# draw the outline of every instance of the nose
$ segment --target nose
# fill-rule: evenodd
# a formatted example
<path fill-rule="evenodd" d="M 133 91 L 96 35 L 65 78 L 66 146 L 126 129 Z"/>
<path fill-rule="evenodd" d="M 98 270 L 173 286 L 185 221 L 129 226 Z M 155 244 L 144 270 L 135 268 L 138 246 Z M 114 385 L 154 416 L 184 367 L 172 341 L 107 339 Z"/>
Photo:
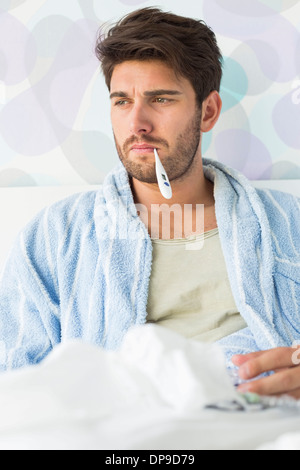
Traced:
<path fill-rule="evenodd" d="M 131 109 L 130 122 L 130 132 L 135 135 L 148 134 L 152 132 L 153 128 L 150 115 L 147 111 L 145 106 L 137 104 Z"/>

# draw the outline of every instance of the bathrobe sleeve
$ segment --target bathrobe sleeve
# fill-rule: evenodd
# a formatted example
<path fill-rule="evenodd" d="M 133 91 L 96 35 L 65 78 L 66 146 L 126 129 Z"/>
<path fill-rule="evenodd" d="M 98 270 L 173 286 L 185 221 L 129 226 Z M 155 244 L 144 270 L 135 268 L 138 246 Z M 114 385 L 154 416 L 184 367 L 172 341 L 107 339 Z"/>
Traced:
<path fill-rule="evenodd" d="M 58 290 L 55 284 L 55 274 L 53 270 L 51 242 L 52 231 L 50 226 L 44 226 L 47 222 L 47 211 L 43 211 L 18 236 L 2 274 L 0 284 L 0 371 L 4 371 L 38 363 L 45 357 L 60 340 L 60 326 Z"/>
<path fill-rule="evenodd" d="M 84 333 L 84 327 L 90 321 L 86 313 L 89 297 L 95 275 L 95 267 L 98 261 L 97 253 L 98 241 L 93 230 L 94 224 L 93 216 L 96 191 L 89 191 L 72 195 L 45 208 L 21 231 L 17 238 L 0 279 L 0 372 L 38 363 L 46 357 L 55 346 L 63 340 L 80 338 Z"/>

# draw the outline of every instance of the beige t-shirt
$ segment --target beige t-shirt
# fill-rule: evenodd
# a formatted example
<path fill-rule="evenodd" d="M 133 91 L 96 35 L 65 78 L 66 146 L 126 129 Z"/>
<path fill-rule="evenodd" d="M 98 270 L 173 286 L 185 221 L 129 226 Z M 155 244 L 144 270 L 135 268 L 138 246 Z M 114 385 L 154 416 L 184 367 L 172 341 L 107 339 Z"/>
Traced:
<path fill-rule="evenodd" d="M 147 313 L 147 322 L 153 322 L 171 329 L 188 338 L 206 342 L 214 342 L 247 326 L 245 321 L 239 313 L 235 303 L 229 281 L 224 257 L 221 246 L 218 229 L 214 229 L 200 236 L 179 240 L 152 240 L 153 248 L 153 262 L 149 290 Z"/>

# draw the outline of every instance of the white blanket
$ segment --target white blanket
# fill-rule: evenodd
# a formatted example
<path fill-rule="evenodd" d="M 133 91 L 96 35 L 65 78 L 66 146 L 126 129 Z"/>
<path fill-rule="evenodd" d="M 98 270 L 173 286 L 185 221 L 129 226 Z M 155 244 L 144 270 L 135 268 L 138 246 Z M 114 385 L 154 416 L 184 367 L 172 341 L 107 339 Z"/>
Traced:
<path fill-rule="evenodd" d="M 227 373 L 222 353 L 216 345 L 208 345 L 188 340 L 159 326 L 147 325 L 133 328 L 126 336 L 121 349 L 116 352 L 106 352 L 102 349 L 79 342 L 70 343 L 58 346 L 41 365 L 5 374 L 0 377 L 0 449 L 219 449 L 252 449 L 273 441 L 285 433 L 300 430 L 300 415 L 280 410 L 272 410 L 252 413 L 223 411 L 206 409 L 206 405 L 223 404 L 232 401 L 243 402 L 235 390 Z"/>

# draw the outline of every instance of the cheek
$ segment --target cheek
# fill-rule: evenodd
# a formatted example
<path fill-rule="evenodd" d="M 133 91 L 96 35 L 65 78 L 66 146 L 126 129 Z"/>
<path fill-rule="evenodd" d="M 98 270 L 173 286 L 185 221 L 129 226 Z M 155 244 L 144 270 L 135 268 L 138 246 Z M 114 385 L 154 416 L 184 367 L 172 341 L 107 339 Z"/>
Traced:
<path fill-rule="evenodd" d="M 122 115 L 118 115 L 112 112 L 111 113 L 111 122 L 114 133 L 121 141 L 129 137 L 128 136 L 129 131 L 128 129 L 128 125 L 126 117 Z"/>
<path fill-rule="evenodd" d="M 124 139 L 123 134 L 124 132 L 120 123 L 115 119 L 111 118 L 111 122 L 113 131 L 115 138 L 120 144 Z"/>

